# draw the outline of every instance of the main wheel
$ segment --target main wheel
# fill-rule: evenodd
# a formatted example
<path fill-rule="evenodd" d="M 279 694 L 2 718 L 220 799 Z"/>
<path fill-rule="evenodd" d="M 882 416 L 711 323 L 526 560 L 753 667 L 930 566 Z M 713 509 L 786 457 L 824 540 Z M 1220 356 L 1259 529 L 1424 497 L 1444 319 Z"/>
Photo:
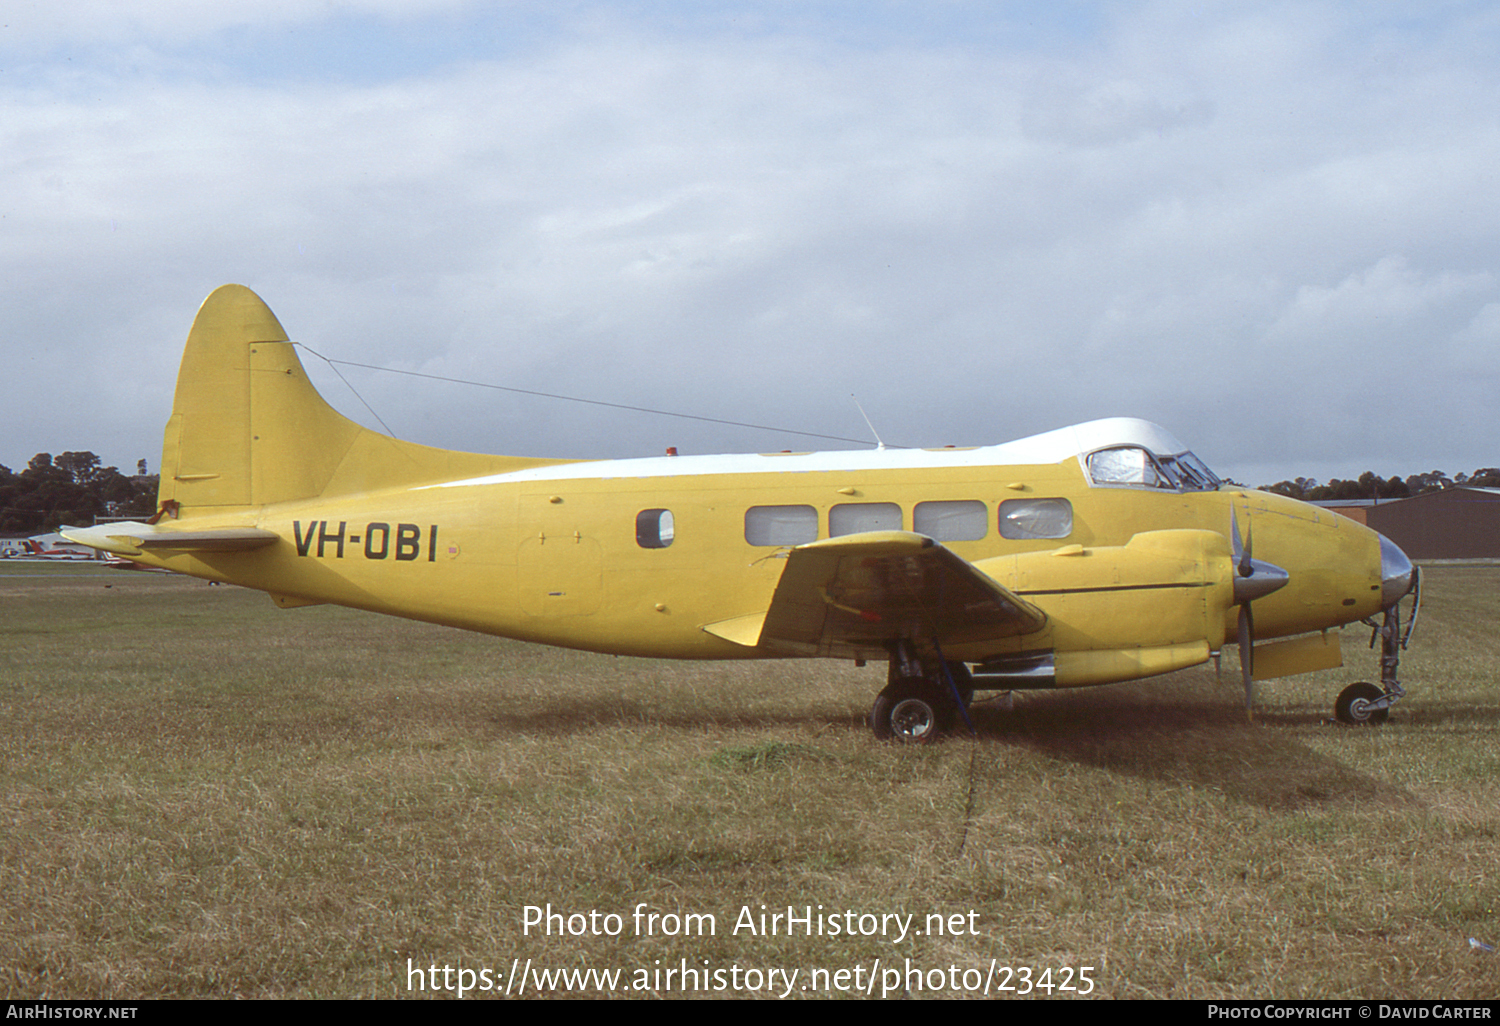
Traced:
<path fill-rule="evenodd" d="M 1335 704 L 1335 716 L 1339 722 L 1354 725 L 1363 725 L 1383 723 L 1388 719 L 1388 708 L 1371 708 L 1368 704 L 1384 696 L 1382 689 L 1368 682 L 1359 682 L 1346 687 L 1339 695 Z"/>
<path fill-rule="evenodd" d="M 877 696 L 870 714 L 870 725 L 876 737 L 882 740 L 894 739 L 908 743 L 929 744 L 950 727 L 955 708 L 952 698 L 946 687 L 925 678 L 901 678 L 890 684 Z"/>

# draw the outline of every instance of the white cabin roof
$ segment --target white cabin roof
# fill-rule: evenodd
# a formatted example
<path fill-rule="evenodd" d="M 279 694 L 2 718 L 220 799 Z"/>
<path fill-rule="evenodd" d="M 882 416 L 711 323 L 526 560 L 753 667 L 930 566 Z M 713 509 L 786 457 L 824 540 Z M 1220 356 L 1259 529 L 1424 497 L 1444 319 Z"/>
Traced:
<path fill-rule="evenodd" d="M 1106 418 L 995 445 L 959 448 L 876 449 L 798 453 L 736 454 L 697 456 L 667 456 L 568 463 L 445 482 L 424 487 L 467 487 L 509 482 L 597 479 L 612 480 L 716 474 L 781 472 L 786 473 L 1053 464 L 1107 447 L 1136 444 L 1159 456 L 1175 456 L 1189 449 L 1159 425 L 1135 418 Z"/>

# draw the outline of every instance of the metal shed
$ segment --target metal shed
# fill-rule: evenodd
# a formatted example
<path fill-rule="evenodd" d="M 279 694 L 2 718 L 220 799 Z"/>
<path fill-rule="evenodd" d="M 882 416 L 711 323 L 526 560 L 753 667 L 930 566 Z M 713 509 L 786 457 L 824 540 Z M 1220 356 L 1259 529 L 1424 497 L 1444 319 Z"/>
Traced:
<path fill-rule="evenodd" d="M 1367 525 L 1388 537 L 1412 559 L 1500 558 L 1500 489 L 1467 487 L 1461 485 L 1366 507 L 1364 511 Z"/>

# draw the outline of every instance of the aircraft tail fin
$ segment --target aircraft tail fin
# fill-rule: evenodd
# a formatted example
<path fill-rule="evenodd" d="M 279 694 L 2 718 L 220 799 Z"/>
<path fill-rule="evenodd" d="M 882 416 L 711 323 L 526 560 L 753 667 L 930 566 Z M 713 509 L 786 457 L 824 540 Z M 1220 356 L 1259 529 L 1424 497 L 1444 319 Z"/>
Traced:
<path fill-rule="evenodd" d="M 409 484 L 495 473 L 558 461 L 475 455 L 403 442 L 369 430 L 340 415 L 318 394 L 280 323 L 260 297 L 242 285 L 224 285 L 203 302 L 187 338 L 163 448 L 158 507 L 185 516 L 333 495 L 358 493 Z"/>

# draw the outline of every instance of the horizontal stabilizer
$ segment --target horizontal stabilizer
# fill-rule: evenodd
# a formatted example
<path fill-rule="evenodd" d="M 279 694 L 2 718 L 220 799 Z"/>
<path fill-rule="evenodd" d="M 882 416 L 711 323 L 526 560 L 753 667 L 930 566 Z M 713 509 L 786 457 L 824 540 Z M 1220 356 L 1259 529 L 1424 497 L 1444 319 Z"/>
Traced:
<path fill-rule="evenodd" d="M 253 527 L 230 528 L 190 531 L 136 522 L 121 522 L 101 525 L 90 528 L 66 528 L 61 533 L 70 541 L 121 555 L 139 555 L 147 551 L 240 551 L 266 547 L 280 538 L 275 532 Z"/>

